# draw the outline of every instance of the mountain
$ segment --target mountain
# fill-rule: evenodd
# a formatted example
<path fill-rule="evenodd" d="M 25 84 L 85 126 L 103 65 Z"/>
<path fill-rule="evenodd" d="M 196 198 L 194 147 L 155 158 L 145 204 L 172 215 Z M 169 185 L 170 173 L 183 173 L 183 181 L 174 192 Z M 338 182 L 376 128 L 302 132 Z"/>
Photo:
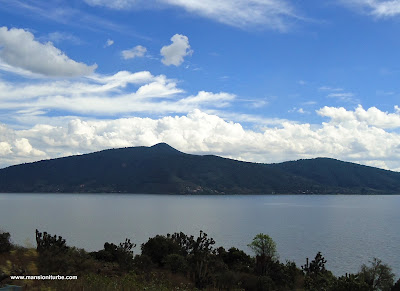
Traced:
<path fill-rule="evenodd" d="M 137 147 L 113 149 L 87 154 L 54 159 L 12 166 L 0 170 L 0 192 L 56 192 L 71 193 L 75 192 L 90 193 L 149 193 L 172 194 L 290 194 L 329 194 L 334 193 L 353 194 L 387 194 L 400 193 L 400 173 L 326 158 L 294 161 L 275 164 L 262 164 L 238 161 L 211 155 L 200 156 L 183 153 L 164 143 L 149 147 Z"/>

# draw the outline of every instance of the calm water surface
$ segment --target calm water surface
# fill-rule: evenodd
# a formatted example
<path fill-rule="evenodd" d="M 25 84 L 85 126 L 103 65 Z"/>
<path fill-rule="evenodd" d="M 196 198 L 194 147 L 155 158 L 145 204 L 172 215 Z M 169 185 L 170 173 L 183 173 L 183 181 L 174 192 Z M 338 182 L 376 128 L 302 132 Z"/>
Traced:
<path fill-rule="evenodd" d="M 216 240 L 216 246 L 237 247 L 250 253 L 247 244 L 251 242 L 253 237 L 260 232 L 268 234 L 276 241 L 281 261 L 292 260 L 299 266 L 305 263 L 306 257 L 313 258 L 319 250 L 328 261 L 327 267 L 337 275 L 342 275 L 346 272 L 357 272 L 362 264 L 366 263 L 374 257 L 378 257 L 391 266 L 398 279 L 400 275 L 400 196 L 353 196 L 327 195 L 323 196 L 287 195 L 265 196 L 261 195 L 197 196 L 158 195 L 74 194 L 0 194 L 0 228 L 11 233 L 13 241 L 20 245 L 35 244 L 34 233 L 36 229 L 63 236 L 68 244 L 89 250 L 100 250 L 105 242 L 113 242 L 117 244 L 129 237 L 137 244 L 136 253 L 140 252 L 139 245 L 157 234 L 164 234 L 182 231 L 196 236 L 201 229 Z"/>

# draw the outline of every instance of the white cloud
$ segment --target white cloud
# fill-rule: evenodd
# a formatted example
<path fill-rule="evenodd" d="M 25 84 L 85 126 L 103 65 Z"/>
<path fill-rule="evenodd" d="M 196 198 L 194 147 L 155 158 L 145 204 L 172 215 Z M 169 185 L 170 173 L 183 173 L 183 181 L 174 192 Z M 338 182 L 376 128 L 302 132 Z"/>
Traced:
<path fill-rule="evenodd" d="M 147 49 L 144 47 L 140 45 L 139 45 L 137 46 L 136 46 L 131 49 L 127 50 L 123 50 L 121 53 L 122 57 L 125 59 L 131 59 L 137 57 L 142 57 L 146 55 Z"/>
<path fill-rule="evenodd" d="M 105 46 L 108 47 L 113 45 L 114 43 L 114 41 L 110 39 L 107 39 Z"/>
<path fill-rule="evenodd" d="M 185 56 L 191 55 L 194 52 L 190 48 L 188 37 L 180 34 L 176 34 L 171 38 L 172 44 L 167 46 L 163 46 L 160 51 L 161 55 L 163 56 L 162 63 L 167 66 L 171 65 L 178 66 L 182 64 Z"/>
<path fill-rule="evenodd" d="M 349 123 L 359 123 L 365 125 L 383 129 L 391 129 L 400 128 L 400 113 L 398 110 L 398 106 L 393 107 L 397 113 L 392 113 L 384 112 L 375 107 L 372 107 L 366 110 L 360 105 L 353 111 L 349 111 L 342 107 L 339 108 L 335 107 L 328 107 L 326 106 L 317 111 L 318 114 L 322 116 L 331 118 L 331 124 L 338 124 L 342 126 L 346 125 Z"/>
<path fill-rule="evenodd" d="M 392 17 L 400 15 L 400 1 L 398 0 L 345 0 L 341 0 L 343 4 L 348 6 L 352 6 L 356 8 L 361 9 L 361 11 L 378 18 Z"/>
<path fill-rule="evenodd" d="M 15 139 L 14 145 L 17 155 L 20 155 L 34 157 L 41 157 L 45 156 L 45 153 L 39 150 L 33 148 L 28 139 L 25 138 Z"/>
<path fill-rule="evenodd" d="M 4 156 L 12 153 L 11 148 L 12 148 L 10 144 L 7 142 L 0 142 L 0 156 Z"/>
<path fill-rule="evenodd" d="M 97 67 L 97 65 L 88 66 L 83 63 L 79 63 L 71 59 L 58 49 L 50 42 L 43 44 L 35 40 L 32 33 L 23 29 L 0 27 L 0 60 L 16 72 L 22 70 L 41 75 L 54 77 L 58 77 L 62 76 L 67 77 L 73 77 L 87 75 L 91 74 Z M 7 70 L 7 66 L 0 66 L 0 67 Z"/>
<path fill-rule="evenodd" d="M 84 0 L 90 5 L 102 6 L 114 9 L 126 9 L 147 7 L 157 9 L 160 5 L 178 7 L 183 9 L 190 13 L 211 19 L 218 22 L 232 26 L 243 28 L 250 27 L 260 27 L 273 29 L 281 31 L 286 31 L 290 28 L 290 21 L 303 19 L 297 15 L 295 10 L 288 0 L 217 0 L 219 1 L 211 0 L 150 0 L 146 1 L 138 0 Z"/>
<path fill-rule="evenodd" d="M 84 120 L 77 118 L 57 126 L 42 124 L 23 130 L 13 130 L 0 124 L 0 156 L 1 166 L 27 161 L 73 154 L 90 152 L 107 148 L 145 145 L 149 146 L 159 142 L 165 142 L 182 151 L 191 153 L 216 154 L 227 157 L 256 162 L 277 162 L 302 158 L 311 158 L 319 156 L 329 157 L 392 169 L 400 169 L 400 134 L 393 131 L 389 132 L 386 128 L 400 127 L 400 116 L 396 113 L 383 112 L 374 107 L 364 110 L 361 106 L 353 111 L 334 107 L 324 107 L 317 112 L 322 116 L 327 117 L 328 121 L 319 125 L 299 124 L 282 121 L 280 126 L 266 127 L 259 131 L 246 129 L 239 123 L 232 122 L 196 109 L 183 116 L 167 116 L 156 119 L 135 117 L 112 120 Z"/>
<path fill-rule="evenodd" d="M 217 93 L 201 91 L 194 95 L 185 94 L 183 90 L 178 87 L 176 81 L 163 75 L 154 76 L 147 71 L 133 73 L 122 71 L 110 76 L 95 74 L 84 78 L 69 80 L 45 81 L 22 81 L 11 83 L 0 80 L 0 110 L 7 111 L 8 120 L 27 120 L 31 117 L 37 120 L 40 115 L 52 115 L 51 113 L 57 111 L 63 114 L 94 116 L 104 115 L 111 116 L 118 114 L 130 114 L 144 112 L 152 114 L 185 113 L 197 108 L 206 110 L 228 106 L 235 99 L 235 95 L 224 92 Z"/>
<path fill-rule="evenodd" d="M 244 27 L 256 25 L 265 25 L 271 28 L 279 30 L 286 30 L 288 27 L 287 18 L 296 18 L 293 7 L 286 1 L 280 0 L 236 0 L 238 1 L 224 0 L 217 1 L 209 0 L 204 0 L 200 1 L 194 0 L 165 0 L 166 3 L 181 7 L 190 12 L 233 26 L 240 27 Z"/>
<path fill-rule="evenodd" d="M 180 100 L 179 102 L 183 105 L 189 105 L 200 106 L 203 104 L 213 104 L 217 107 L 224 107 L 229 105 L 229 102 L 235 99 L 235 95 L 223 92 L 215 94 L 210 92 L 202 91 L 201 91 L 195 96 L 190 96 Z"/>

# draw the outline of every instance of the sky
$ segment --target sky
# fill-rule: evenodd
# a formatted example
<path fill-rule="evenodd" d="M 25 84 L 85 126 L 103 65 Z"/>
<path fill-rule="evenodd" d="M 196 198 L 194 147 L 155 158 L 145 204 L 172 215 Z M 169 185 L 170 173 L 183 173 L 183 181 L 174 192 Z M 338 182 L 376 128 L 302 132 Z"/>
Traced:
<path fill-rule="evenodd" d="M 13 0 L 0 0 L 0 167 L 46 159 L 92 152 L 105 149 L 135 146 L 150 146 L 163 141 L 183 152 L 195 154 L 212 154 L 245 161 L 268 163 L 319 157 L 328 157 L 400 172 L 400 0 L 135 0 L 71 0 L 67 1 Z"/>

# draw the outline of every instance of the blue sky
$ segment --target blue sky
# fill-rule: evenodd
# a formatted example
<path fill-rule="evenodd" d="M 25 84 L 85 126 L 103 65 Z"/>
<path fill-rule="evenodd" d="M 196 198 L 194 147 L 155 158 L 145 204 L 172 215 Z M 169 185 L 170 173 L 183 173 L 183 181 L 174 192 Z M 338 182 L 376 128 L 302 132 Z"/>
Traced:
<path fill-rule="evenodd" d="M 274 162 L 323 156 L 400 171 L 400 111 L 399 107 L 400 47 L 400 1 L 360 0 L 295 1 L 291 0 L 150 0 L 132 0 L 14 1 L 0 0 L 0 166 L 127 146 L 149 146 L 159 142 L 166 142 L 182 151 L 197 154 L 213 154 L 255 162 Z"/>

